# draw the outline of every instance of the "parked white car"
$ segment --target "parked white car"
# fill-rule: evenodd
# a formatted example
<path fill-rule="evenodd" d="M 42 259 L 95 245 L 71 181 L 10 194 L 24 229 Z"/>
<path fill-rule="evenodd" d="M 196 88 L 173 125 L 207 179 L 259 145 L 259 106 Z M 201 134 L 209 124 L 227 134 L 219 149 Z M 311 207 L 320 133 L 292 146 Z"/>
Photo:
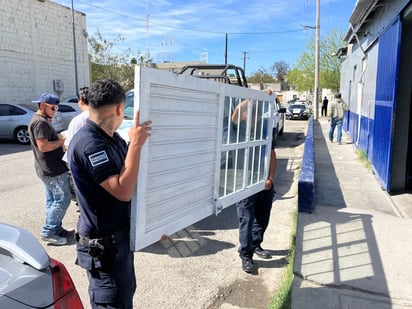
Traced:
<path fill-rule="evenodd" d="M 278 136 L 284 135 L 283 134 L 284 130 L 285 118 L 286 108 L 282 108 L 279 100 L 276 96 L 275 100 L 274 115 L 275 122 L 274 120 L 273 137 L 273 138 L 275 142 L 276 143 Z"/>

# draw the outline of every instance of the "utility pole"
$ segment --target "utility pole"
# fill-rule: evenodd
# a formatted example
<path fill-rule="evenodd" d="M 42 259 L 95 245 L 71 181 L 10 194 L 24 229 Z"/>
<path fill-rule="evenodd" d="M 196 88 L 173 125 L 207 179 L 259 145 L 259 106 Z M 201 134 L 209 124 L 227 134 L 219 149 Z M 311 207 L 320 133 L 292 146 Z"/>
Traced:
<path fill-rule="evenodd" d="M 243 51 L 242 54 L 243 52 L 243 70 L 245 73 L 246 75 L 246 68 L 245 70 L 246 64 L 246 60 L 248 57 L 247 58 L 248 52 Z"/>
<path fill-rule="evenodd" d="M 318 120 L 319 116 L 319 56 L 320 24 L 320 0 L 316 0 L 316 32 L 315 53 L 315 84 L 314 88 L 315 92 L 315 120 Z"/>
<path fill-rule="evenodd" d="M 228 61 L 227 63 L 228 53 L 228 33 L 226 33 L 225 46 L 225 65 L 227 65 Z"/>
<path fill-rule="evenodd" d="M 149 44 L 149 0 L 146 0 L 146 61 L 145 65 L 148 66 L 149 66 L 150 55 Z"/>
<path fill-rule="evenodd" d="M 79 89 L 78 82 L 78 76 L 77 57 L 76 43 L 75 26 L 75 21 L 74 16 L 75 12 L 74 11 L 74 7 L 73 0 L 71 2 L 72 7 L 71 11 L 72 15 L 72 24 L 73 38 L 73 42 L 74 60 L 75 78 L 75 92 L 77 96 L 78 94 Z"/>

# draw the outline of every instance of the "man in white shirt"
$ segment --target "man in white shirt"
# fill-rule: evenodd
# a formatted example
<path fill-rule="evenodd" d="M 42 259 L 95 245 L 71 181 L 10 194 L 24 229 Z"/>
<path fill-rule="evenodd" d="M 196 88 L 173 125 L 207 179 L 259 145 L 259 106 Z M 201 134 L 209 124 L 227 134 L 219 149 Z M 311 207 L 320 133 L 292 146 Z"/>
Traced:
<path fill-rule="evenodd" d="M 73 118 L 70 123 L 67 131 L 65 135 L 65 141 L 64 145 L 66 150 L 67 150 L 72 139 L 75 134 L 84 126 L 89 115 L 89 111 L 88 101 L 87 97 L 89 88 L 88 87 L 84 87 L 79 89 L 78 105 L 82 112 L 82 113 Z M 63 161 L 67 162 L 67 151 L 63 157 Z"/>

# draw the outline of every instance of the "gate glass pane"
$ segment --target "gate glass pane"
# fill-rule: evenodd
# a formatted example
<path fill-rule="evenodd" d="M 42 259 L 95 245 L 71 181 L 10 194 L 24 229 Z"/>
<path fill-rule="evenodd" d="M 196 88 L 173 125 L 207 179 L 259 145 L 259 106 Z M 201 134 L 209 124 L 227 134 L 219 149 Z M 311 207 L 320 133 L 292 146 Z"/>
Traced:
<path fill-rule="evenodd" d="M 265 142 L 269 138 L 268 133 L 272 130 L 270 114 L 269 113 L 270 105 L 268 101 L 230 97 L 226 96 L 224 102 L 223 123 L 221 160 L 220 161 L 220 176 L 219 197 L 224 197 L 230 194 L 235 193 L 262 181 L 266 178 L 265 171 L 267 159 L 267 149 Z"/>

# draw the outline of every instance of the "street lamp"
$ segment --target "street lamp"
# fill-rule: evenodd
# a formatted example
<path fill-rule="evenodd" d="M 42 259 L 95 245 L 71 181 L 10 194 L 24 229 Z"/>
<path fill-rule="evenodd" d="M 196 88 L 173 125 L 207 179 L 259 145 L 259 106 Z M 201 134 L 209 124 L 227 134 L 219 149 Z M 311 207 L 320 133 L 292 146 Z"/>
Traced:
<path fill-rule="evenodd" d="M 260 78 L 260 82 L 263 83 L 263 79 L 265 71 L 262 69 L 257 70 L 261 73 L 260 76 L 261 74 Z"/>

